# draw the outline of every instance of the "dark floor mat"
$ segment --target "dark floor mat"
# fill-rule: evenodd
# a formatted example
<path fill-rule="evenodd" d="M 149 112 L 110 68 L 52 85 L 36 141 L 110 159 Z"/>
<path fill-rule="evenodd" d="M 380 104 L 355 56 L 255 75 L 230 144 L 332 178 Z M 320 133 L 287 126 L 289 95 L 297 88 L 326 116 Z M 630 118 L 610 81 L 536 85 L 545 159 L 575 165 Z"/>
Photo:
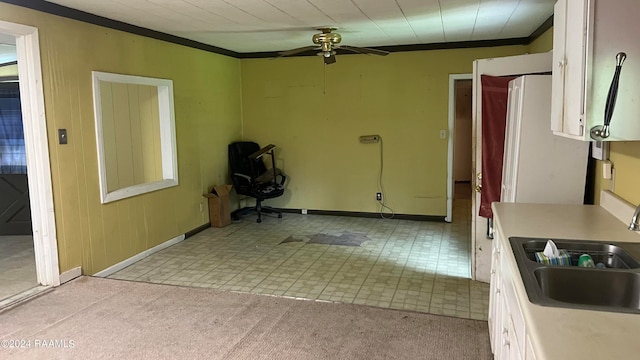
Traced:
<path fill-rule="evenodd" d="M 339 236 L 321 233 L 300 237 L 290 236 L 283 240 L 280 244 L 295 242 L 304 242 L 310 244 L 341 245 L 339 246 L 353 246 L 358 247 L 366 241 L 371 240 L 365 234 L 345 232 Z"/>

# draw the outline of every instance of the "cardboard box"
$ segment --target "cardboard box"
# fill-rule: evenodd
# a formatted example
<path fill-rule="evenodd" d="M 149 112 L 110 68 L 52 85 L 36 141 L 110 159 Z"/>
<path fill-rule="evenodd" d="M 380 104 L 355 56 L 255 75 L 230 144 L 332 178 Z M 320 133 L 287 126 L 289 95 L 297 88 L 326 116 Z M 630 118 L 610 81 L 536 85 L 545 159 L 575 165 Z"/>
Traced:
<path fill-rule="evenodd" d="M 233 185 L 217 185 L 208 193 L 202 195 L 208 199 L 209 207 L 210 223 L 212 227 L 223 227 L 231 223 L 229 196 Z"/>

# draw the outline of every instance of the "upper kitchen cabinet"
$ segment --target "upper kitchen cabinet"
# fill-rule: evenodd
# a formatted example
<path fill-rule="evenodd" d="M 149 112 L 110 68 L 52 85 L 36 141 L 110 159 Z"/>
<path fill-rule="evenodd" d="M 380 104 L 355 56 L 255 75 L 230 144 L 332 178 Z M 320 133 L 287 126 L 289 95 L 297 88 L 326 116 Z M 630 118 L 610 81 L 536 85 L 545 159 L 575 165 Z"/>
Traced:
<path fill-rule="evenodd" d="M 590 141 L 596 139 L 592 137 L 592 129 L 596 126 L 603 126 L 607 117 L 604 113 L 609 113 L 610 126 L 607 141 L 617 141 L 640 140 L 640 40 L 638 36 L 640 32 L 640 1 L 636 0 L 558 0 L 555 6 L 553 38 L 554 43 L 553 58 L 551 128 L 554 134 L 580 140 Z M 619 69 L 619 79 L 616 92 L 610 90 L 616 88 L 614 77 L 617 66 L 617 54 L 624 52 L 627 58 Z M 619 64 L 622 57 L 618 55 Z"/>

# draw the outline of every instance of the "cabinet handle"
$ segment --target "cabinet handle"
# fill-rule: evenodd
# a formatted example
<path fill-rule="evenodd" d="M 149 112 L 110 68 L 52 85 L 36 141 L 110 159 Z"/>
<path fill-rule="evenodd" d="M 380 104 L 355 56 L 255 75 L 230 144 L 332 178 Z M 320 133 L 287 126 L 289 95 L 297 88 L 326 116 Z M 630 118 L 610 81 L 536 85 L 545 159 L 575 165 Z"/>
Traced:
<path fill-rule="evenodd" d="M 614 74 L 608 93 L 606 101 L 604 119 L 604 125 L 598 125 L 591 128 L 590 135 L 593 140 L 602 141 L 608 138 L 610 134 L 609 129 L 612 116 L 614 111 L 617 98 L 620 75 L 623 64 L 626 58 L 625 52 L 621 52 L 616 55 L 616 65 Z"/>

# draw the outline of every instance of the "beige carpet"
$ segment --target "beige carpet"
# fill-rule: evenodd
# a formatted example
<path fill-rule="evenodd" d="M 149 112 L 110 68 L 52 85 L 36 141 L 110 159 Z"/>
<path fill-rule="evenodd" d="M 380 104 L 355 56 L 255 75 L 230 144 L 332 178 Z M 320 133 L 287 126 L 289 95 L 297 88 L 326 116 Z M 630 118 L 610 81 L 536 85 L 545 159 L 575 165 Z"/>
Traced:
<path fill-rule="evenodd" d="M 0 358 L 23 359 L 323 359 L 491 359 L 487 322 L 346 304 L 326 303 L 226 292 L 210 289 L 181 287 L 85 277 L 81 277 L 42 296 L 0 313 Z M 12 343 L 31 347 L 23 349 L 5 348 Z"/>

